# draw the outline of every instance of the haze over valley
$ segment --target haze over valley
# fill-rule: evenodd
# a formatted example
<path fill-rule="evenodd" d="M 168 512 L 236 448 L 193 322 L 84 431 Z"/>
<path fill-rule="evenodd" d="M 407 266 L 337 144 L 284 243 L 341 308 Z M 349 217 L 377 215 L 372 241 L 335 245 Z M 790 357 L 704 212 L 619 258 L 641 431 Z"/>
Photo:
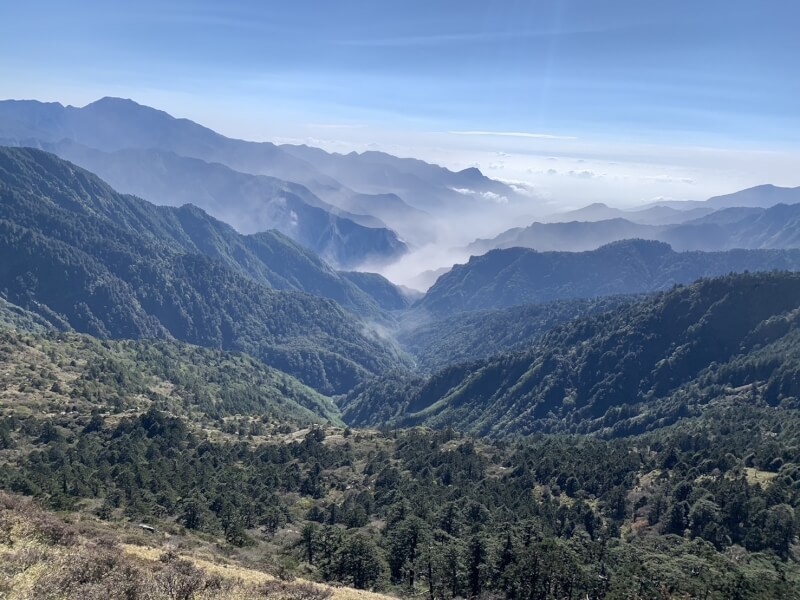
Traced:
<path fill-rule="evenodd" d="M 796 247 L 794 242 L 773 231 L 770 219 L 786 219 L 771 207 L 800 201 L 800 189 L 764 185 L 702 201 L 661 201 L 622 210 L 598 202 L 579 209 L 553 212 L 554 205 L 544 201 L 530 184 L 521 186 L 489 178 L 474 166 L 457 172 L 415 159 L 403 159 L 375 151 L 342 155 L 311 147 L 255 143 L 227 138 L 198 124 L 125 99 L 103 98 L 82 108 L 30 101 L 3 101 L 0 105 L 0 139 L 5 145 L 30 146 L 50 151 L 98 174 L 118 189 L 164 205 L 194 204 L 246 234 L 275 229 L 322 256 L 335 267 L 381 272 L 397 283 L 423 289 L 432 282 L 419 275 L 428 270 L 444 269 L 493 248 L 523 246 L 541 250 L 591 250 L 613 241 L 635 238 L 669 241 L 677 250 Z M 746 234 L 736 231 L 736 222 L 751 228 L 753 217 L 765 223 Z M 530 226 L 503 231 L 506 226 L 531 220 Z"/>
<path fill-rule="evenodd" d="M 0 23 L 0 597 L 12 599 L 215 600 L 383 600 L 414 597 L 435 600 L 800 599 L 800 145 L 798 7 L 784 0 L 758 5 L 743 2 L 595 3 L 576 0 L 518 3 L 241 2 L 233 5 L 175 0 L 120 6 L 83 1 L 10 6 Z"/>

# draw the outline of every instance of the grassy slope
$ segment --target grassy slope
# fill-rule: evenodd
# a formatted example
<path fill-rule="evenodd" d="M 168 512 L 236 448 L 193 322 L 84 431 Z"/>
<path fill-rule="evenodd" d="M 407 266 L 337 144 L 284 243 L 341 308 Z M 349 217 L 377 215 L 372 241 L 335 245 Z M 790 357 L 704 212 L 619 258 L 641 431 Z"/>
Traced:
<path fill-rule="evenodd" d="M 206 349 L 176 342 L 160 341 L 101 341 L 79 334 L 29 334 L 0 329 L 0 404 L 7 410 L 44 418 L 62 416 L 83 421 L 93 412 L 120 416 L 144 411 L 154 403 L 175 414 L 181 414 L 203 423 L 210 420 L 219 423 L 235 415 L 267 424 L 290 423 L 297 425 L 328 422 L 340 423 L 337 409 L 329 399 L 308 388 L 293 378 L 244 355 Z"/>
<path fill-rule="evenodd" d="M 0 492 L 0 597 L 10 600 L 62 598 L 146 598 L 153 600 L 180 598 L 179 590 L 195 590 L 191 598 L 207 600 L 218 599 L 245 600 L 258 598 L 280 600 L 378 600 L 389 597 L 365 591 L 313 583 L 300 579 L 282 583 L 274 574 L 227 560 L 211 543 L 182 536 L 162 536 L 147 533 L 134 525 L 124 525 L 114 528 L 79 514 L 66 515 L 69 525 L 56 515 L 41 510 L 28 500 Z"/>

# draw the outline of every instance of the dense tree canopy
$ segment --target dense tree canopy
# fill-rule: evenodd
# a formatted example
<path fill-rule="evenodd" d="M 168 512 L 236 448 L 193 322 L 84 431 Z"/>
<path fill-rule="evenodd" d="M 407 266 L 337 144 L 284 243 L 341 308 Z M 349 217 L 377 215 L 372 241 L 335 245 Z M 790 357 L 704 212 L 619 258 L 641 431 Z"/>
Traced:
<path fill-rule="evenodd" d="M 553 329 L 527 350 L 500 354 L 484 360 L 447 367 L 427 377 L 392 374 L 360 385 L 341 403 L 345 420 L 353 426 L 426 424 L 438 427 L 453 426 L 465 431 L 502 437 L 539 431 L 583 433 L 598 432 L 606 436 L 623 436 L 656 429 L 701 411 L 703 406 L 720 398 L 737 397 L 746 402 L 796 406 L 800 342 L 797 317 L 800 306 L 800 275 L 789 273 L 733 275 L 679 287 L 646 300 L 590 317 L 580 318 Z"/>

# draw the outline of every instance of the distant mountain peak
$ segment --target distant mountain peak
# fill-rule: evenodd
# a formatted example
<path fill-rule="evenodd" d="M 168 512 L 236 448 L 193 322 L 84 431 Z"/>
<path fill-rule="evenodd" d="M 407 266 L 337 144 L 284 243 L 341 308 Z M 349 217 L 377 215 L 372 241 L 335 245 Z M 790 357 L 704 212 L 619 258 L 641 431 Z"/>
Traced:
<path fill-rule="evenodd" d="M 476 167 L 468 167 L 458 172 L 458 175 L 470 178 L 481 179 L 485 177 L 481 171 Z"/>
<path fill-rule="evenodd" d="M 84 108 L 92 106 L 133 106 L 142 108 L 146 108 L 146 107 L 129 98 L 125 98 L 109 96 L 105 96 L 88 104 Z"/>
<path fill-rule="evenodd" d="M 47 105 L 36 102 L 0 102 L 0 137 L 8 144 L 45 148 L 107 178 L 116 188 L 168 205 L 190 201 L 239 226 L 253 227 L 253 221 L 268 221 L 271 228 L 293 209 L 279 210 L 280 194 L 293 194 L 308 207 L 319 209 L 304 219 L 308 234 L 289 235 L 329 258 L 347 246 L 348 261 L 339 266 L 353 268 L 377 255 L 380 261 L 391 260 L 406 250 L 401 238 L 418 247 L 436 242 L 445 223 L 449 227 L 455 215 L 480 214 L 489 203 L 510 204 L 523 199 L 513 187 L 485 176 L 476 166 L 459 172 L 414 158 L 394 156 L 377 150 L 339 154 L 306 145 L 276 145 L 270 142 L 241 140 L 227 137 L 189 119 L 173 115 L 130 99 L 106 95 L 84 106 Z M 175 157 L 206 162 L 194 166 L 209 176 L 201 183 L 189 178 L 194 194 L 174 181 L 174 175 L 166 172 L 168 166 L 174 167 Z M 285 183 L 267 190 L 263 179 L 247 188 L 249 207 L 241 198 L 241 190 L 226 190 L 223 186 L 235 184 L 229 172 L 224 180 L 212 178 L 220 175 L 219 166 L 252 177 L 273 177 Z M 373 239 L 364 245 L 347 221 L 366 229 L 381 229 L 386 244 L 375 246 L 374 230 L 364 234 Z M 256 192 L 262 193 L 267 202 L 257 203 Z M 245 208 L 249 214 L 244 220 L 237 217 Z M 152 152 L 172 153 L 176 156 L 155 156 Z M 287 217 L 285 229 L 289 233 L 291 218 Z"/>
<path fill-rule="evenodd" d="M 791 204 L 800 202 L 800 187 L 793 188 L 776 186 L 772 184 L 763 184 L 732 193 L 709 198 L 706 202 L 710 206 L 722 208 L 735 207 L 753 207 L 768 208 L 778 203 Z"/>
<path fill-rule="evenodd" d="M 766 184 L 762 184 L 750 187 L 741 191 L 751 191 L 760 190 L 764 191 L 769 190 L 779 189 L 779 187 L 773 184 L 767 183 Z"/>
<path fill-rule="evenodd" d="M 129 98 L 123 98 L 107 96 L 85 105 L 82 109 L 91 112 L 96 112 L 109 113 L 117 115 L 121 113 L 128 115 L 148 115 L 154 117 L 173 121 L 178 120 L 167 112 L 141 104 Z M 196 124 L 198 127 L 202 127 Z"/>

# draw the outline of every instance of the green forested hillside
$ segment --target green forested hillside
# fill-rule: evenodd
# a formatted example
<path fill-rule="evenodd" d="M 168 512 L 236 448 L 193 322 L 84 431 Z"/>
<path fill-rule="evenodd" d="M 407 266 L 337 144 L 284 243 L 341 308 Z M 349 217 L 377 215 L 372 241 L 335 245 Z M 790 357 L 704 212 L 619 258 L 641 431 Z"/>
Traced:
<path fill-rule="evenodd" d="M 178 252 L 204 255 L 257 282 L 276 289 L 302 291 L 335 300 L 343 307 L 358 314 L 374 317 L 380 314 L 381 303 L 345 276 L 336 272 L 316 255 L 276 231 L 267 231 L 250 235 L 241 235 L 228 225 L 214 218 L 195 206 L 157 206 L 137 198 L 118 194 L 101 181 L 65 162 L 33 149 L 0 149 L 0 183 L 14 190 L 36 190 L 35 195 L 57 199 L 61 193 L 61 207 L 76 213 L 78 217 L 106 218 L 134 233 Z M 8 213 L 8 217 L 14 220 L 27 216 L 30 223 L 30 215 Z M 386 286 L 395 289 L 390 283 L 377 275 L 373 275 Z M 33 223 L 41 223 L 39 214 L 34 216 Z M 69 195 L 73 195 L 72 202 L 67 201 Z"/>
<path fill-rule="evenodd" d="M 391 435 L 317 428 L 289 437 L 235 427 L 228 433 L 198 428 L 196 423 L 152 408 L 134 415 L 85 417 L 30 414 L 6 404 L 2 425 L 4 446 L 0 448 L 0 488 L 36 497 L 51 508 L 89 512 L 109 527 L 144 521 L 189 548 L 200 540 L 218 539 L 228 560 L 260 556 L 258 567 L 366 588 L 385 589 L 402 597 L 429 594 L 446 599 L 496 594 L 510 599 L 582 597 L 603 598 L 796 598 L 800 575 L 791 556 L 800 499 L 797 415 L 793 411 L 727 402 L 716 404 L 705 416 L 630 440 L 605 441 L 588 437 L 535 436 L 512 444 L 488 444 L 452 432 L 407 431 Z M 21 556 L 6 567 L 16 574 Z M 158 536 L 140 543 L 160 545 Z"/>
<path fill-rule="evenodd" d="M 0 329 L 0 407 L 10 414 L 36 414 L 46 422 L 61 419 L 62 428 L 83 422 L 94 414 L 114 415 L 135 414 L 154 407 L 204 423 L 215 423 L 218 428 L 230 417 L 258 418 L 260 427 L 279 423 L 301 426 L 313 423 L 340 423 L 336 406 L 329 400 L 292 378 L 246 355 L 213 350 L 171 341 L 101 341 L 86 335 L 49 332 L 24 333 L 2 325 Z"/>
<path fill-rule="evenodd" d="M 665 243 L 642 240 L 625 240 L 585 252 L 537 252 L 523 247 L 491 251 L 484 255 L 471 258 L 467 264 L 456 266 L 437 280 L 417 306 L 436 315 L 448 315 L 455 312 L 492 309 L 564 299 L 597 297 L 618 294 L 644 293 L 665 290 L 676 284 L 690 283 L 702 277 L 710 277 L 745 271 L 800 270 L 800 250 L 731 250 L 724 252 L 675 252 Z"/>
<path fill-rule="evenodd" d="M 73 329 L 98 336 L 119 338 L 170 337 L 205 346 L 245 351 L 327 393 L 340 393 L 352 387 L 364 374 L 380 372 L 403 361 L 392 345 L 330 300 L 301 293 L 270 290 L 228 265 L 235 258 L 186 252 L 174 222 L 182 213 L 171 213 L 172 218 L 154 219 L 158 209 L 137 199 L 119 195 L 94 176 L 46 153 L 24 149 L 3 149 L 0 154 L 0 252 L 6 259 L 0 265 L 0 288 L 7 299 L 53 322 L 67 322 Z M 264 236 L 256 238 L 253 253 L 265 251 Z M 341 280 L 358 294 L 360 290 L 345 280 Z"/>
<path fill-rule="evenodd" d="M 0 327 L 14 330 L 22 332 L 41 332 L 53 330 L 54 328 L 53 324 L 36 314 L 26 310 L 9 302 L 0 296 Z"/>
<path fill-rule="evenodd" d="M 410 296 L 406 291 L 393 284 L 384 277 L 378 274 L 365 272 L 351 272 L 340 272 L 339 275 L 343 278 L 351 282 L 367 294 L 383 309 L 388 311 L 406 309 L 411 303 Z"/>
<path fill-rule="evenodd" d="M 591 299 L 564 300 L 532 305 L 517 306 L 505 309 L 469 312 L 432 320 L 425 312 L 411 311 L 405 315 L 396 335 L 399 342 L 416 360 L 418 369 L 426 372 L 438 370 L 452 364 L 484 358 L 503 352 L 529 348 L 545 333 L 558 325 L 579 317 L 601 313 L 637 301 L 642 297 L 632 296 L 614 296 Z"/>
<path fill-rule="evenodd" d="M 502 354 L 486 360 L 447 368 L 427 378 L 392 375 L 359 385 L 342 404 L 344 419 L 353 425 L 413 425 L 452 426 L 461 430 L 501 437 L 540 431 L 599 432 L 607 436 L 629 435 L 660 427 L 697 412 L 704 404 L 730 396 L 743 398 L 741 402 L 775 404 L 796 402 L 800 377 L 800 274 L 786 273 L 733 275 L 677 288 L 652 299 L 597 316 L 581 319 L 553 329 L 528 351 Z"/>
<path fill-rule="evenodd" d="M 254 280 L 275 289 L 300 291 L 334 300 L 344 308 L 356 314 L 379 319 L 383 311 L 406 307 L 405 305 L 385 307 L 385 292 L 373 296 L 371 288 L 360 286 L 345 273 L 336 272 L 314 253 L 274 230 L 242 236 L 231 227 L 213 218 L 195 206 L 185 205 L 179 208 L 153 206 L 141 201 L 140 206 L 151 212 L 152 217 L 146 225 L 152 231 L 164 226 L 159 237 L 160 241 L 177 242 L 181 251 L 205 255 Z M 382 285 L 395 293 L 399 293 L 396 287 L 380 275 L 368 274 Z"/>

